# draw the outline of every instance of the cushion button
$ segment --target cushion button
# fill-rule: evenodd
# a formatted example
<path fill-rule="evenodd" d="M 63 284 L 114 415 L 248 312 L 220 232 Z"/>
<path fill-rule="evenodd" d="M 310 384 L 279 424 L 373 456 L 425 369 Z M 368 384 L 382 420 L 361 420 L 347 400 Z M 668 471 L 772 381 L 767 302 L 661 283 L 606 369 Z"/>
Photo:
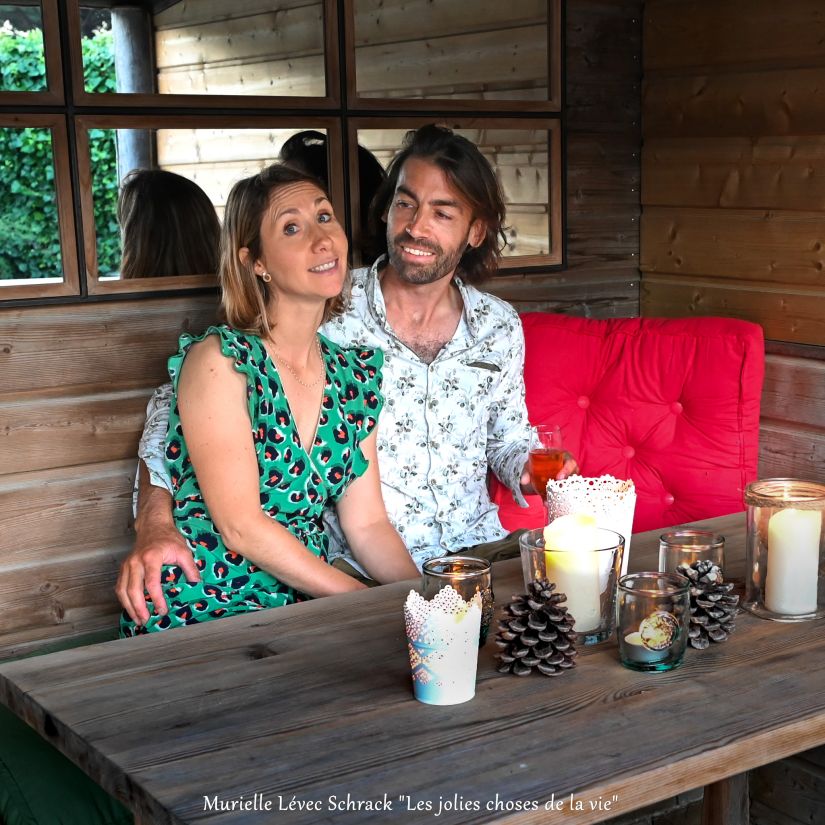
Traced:
<path fill-rule="evenodd" d="M 635 455 L 635 449 L 631 446 L 627 445 L 622 450 L 622 456 L 627 459 L 632 459 Z"/>
<path fill-rule="evenodd" d="M 672 506 L 675 500 L 672 494 L 667 493 L 662 496 L 662 503 L 666 506 Z"/>
<path fill-rule="evenodd" d="M 676 415 L 682 413 L 683 409 L 683 405 L 678 401 L 672 403 L 670 407 L 671 412 Z"/>
<path fill-rule="evenodd" d="M 590 401 L 589 397 L 582 395 L 577 400 L 577 405 L 582 409 L 587 409 L 590 405 Z"/>

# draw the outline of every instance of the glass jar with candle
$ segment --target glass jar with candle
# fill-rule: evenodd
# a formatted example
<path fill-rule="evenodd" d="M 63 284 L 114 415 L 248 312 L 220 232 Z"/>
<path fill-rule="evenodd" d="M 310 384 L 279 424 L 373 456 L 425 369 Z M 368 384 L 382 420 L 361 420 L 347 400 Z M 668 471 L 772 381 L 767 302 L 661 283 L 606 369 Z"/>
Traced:
<path fill-rule="evenodd" d="M 822 573 L 825 560 L 825 531 L 822 526 L 825 509 L 825 484 L 801 480 L 777 478 L 758 481 L 747 486 L 745 493 L 747 514 L 746 574 L 744 608 L 760 617 L 785 622 L 803 621 L 825 616 L 825 580 Z"/>
<path fill-rule="evenodd" d="M 578 643 L 588 645 L 603 642 L 611 636 L 615 621 L 614 610 L 617 581 L 621 567 L 624 543 L 623 537 L 614 531 L 596 527 L 594 518 L 581 514 L 560 516 L 546 528 L 526 531 L 519 538 L 519 542 L 525 586 L 534 580 L 546 579 L 556 585 L 556 591 L 567 595 L 566 607 L 574 619 Z"/>

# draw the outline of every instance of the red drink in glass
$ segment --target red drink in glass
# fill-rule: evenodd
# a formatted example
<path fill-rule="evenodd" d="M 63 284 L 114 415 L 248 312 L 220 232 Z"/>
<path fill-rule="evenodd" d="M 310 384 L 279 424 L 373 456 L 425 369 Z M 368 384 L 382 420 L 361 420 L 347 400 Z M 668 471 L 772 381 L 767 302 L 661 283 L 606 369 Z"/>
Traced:
<path fill-rule="evenodd" d="M 532 428 L 532 440 L 529 455 L 528 467 L 532 485 L 543 499 L 546 497 L 546 486 L 548 481 L 555 478 L 562 469 L 565 462 L 565 454 L 563 448 L 561 430 L 558 425 L 537 425 Z"/>
<path fill-rule="evenodd" d="M 542 448 L 529 451 L 529 471 L 532 483 L 538 493 L 543 499 L 546 495 L 546 487 L 548 480 L 554 479 L 561 470 L 564 464 L 564 452 L 560 449 Z"/>

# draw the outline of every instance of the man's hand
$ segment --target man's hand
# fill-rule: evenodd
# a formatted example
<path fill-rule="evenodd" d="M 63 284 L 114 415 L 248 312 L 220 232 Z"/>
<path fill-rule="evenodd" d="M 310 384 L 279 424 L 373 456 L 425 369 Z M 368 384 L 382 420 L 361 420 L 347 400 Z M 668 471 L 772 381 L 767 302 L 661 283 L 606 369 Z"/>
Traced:
<path fill-rule="evenodd" d="M 577 462 L 569 452 L 564 452 L 564 464 L 562 468 L 555 477 L 556 480 L 562 480 L 568 477 L 579 473 L 579 467 Z M 529 461 L 524 467 L 520 481 L 520 485 L 523 493 L 531 495 L 537 495 L 538 493 L 532 483 L 529 470 Z"/>
<path fill-rule="evenodd" d="M 144 591 L 148 592 L 150 599 L 159 615 L 164 615 L 169 611 L 161 586 L 161 573 L 163 565 L 176 565 L 181 567 L 188 581 L 200 581 L 200 575 L 195 564 L 193 555 L 182 536 L 176 528 L 172 516 L 172 496 L 166 489 L 152 485 L 144 461 L 139 461 L 138 507 L 135 528 L 137 536 L 134 548 L 122 563 L 115 589 L 116 594 L 121 604 L 135 623 L 141 626 L 148 621 L 149 613 Z"/>
<path fill-rule="evenodd" d="M 149 620 L 149 610 L 144 591 L 148 593 L 158 615 L 166 615 L 168 608 L 161 586 L 161 574 L 163 565 L 176 565 L 181 567 L 188 581 L 198 581 L 200 577 L 191 552 L 182 536 L 174 526 L 156 525 L 140 531 L 134 548 L 122 563 L 115 591 L 121 604 L 136 624 L 143 625 Z"/>

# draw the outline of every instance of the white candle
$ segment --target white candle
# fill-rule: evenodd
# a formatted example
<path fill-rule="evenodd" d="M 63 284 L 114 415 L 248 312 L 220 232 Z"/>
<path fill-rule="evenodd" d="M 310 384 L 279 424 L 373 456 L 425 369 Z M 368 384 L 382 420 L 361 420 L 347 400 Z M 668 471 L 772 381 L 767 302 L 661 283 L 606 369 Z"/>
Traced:
<path fill-rule="evenodd" d="M 601 606 L 599 572 L 599 556 L 595 551 L 599 549 L 599 534 L 594 516 L 582 514 L 573 514 L 559 517 L 544 529 L 546 574 L 548 579 L 556 584 L 558 592 L 566 593 L 568 610 L 575 619 L 575 632 L 584 633 L 598 629 L 601 624 Z"/>
<path fill-rule="evenodd" d="M 636 631 L 624 636 L 624 641 L 625 645 L 623 652 L 628 660 L 643 664 L 655 664 L 663 661 L 668 658 L 669 652 L 667 648 L 663 650 L 653 650 L 645 646 L 642 640 L 640 632 Z"/>
<path fill-rule="evenodd" d="M 821 513 L 817 510 L 784 509 L 774 514 L 768 522 L 768 553 L 765 588 L 765 605 L 771 612 L 788 615 L 802 615 L 815 612 L 817 608 L 817 595 L 821 522 Z"/>

